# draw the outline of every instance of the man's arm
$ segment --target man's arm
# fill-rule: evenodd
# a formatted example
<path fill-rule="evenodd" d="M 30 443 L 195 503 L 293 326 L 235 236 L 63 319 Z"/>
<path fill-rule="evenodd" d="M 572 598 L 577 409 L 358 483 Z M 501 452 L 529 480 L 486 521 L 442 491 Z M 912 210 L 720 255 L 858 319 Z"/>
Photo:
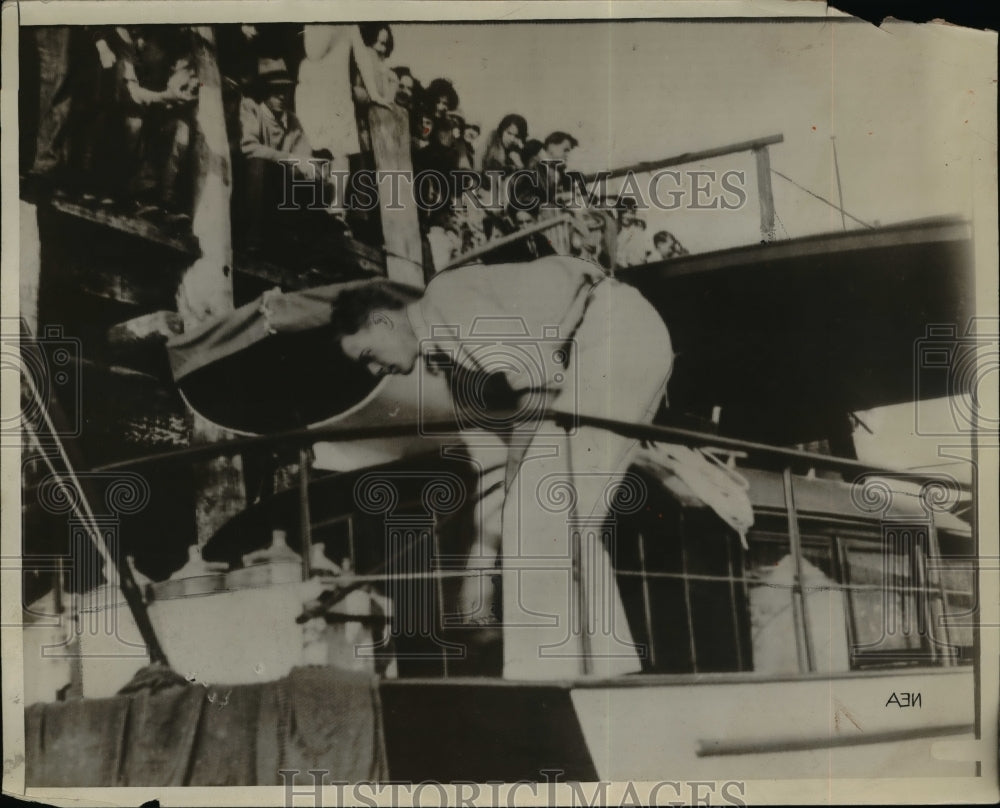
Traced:
<path fill-rule="evenodd" d="M 559 386 L 552 377 L 558 369 L 541 354 L 551 350 L 560 339 L 568 339 L 583 313 L 587 292 L 601 274 L 596 267 L 580 259 L 553 255 L 532 262 L 468 267 L 439 273 L 428 285 L 421 308 L 426 327 L 435 344 L 452 355 L 453 361 L 470 370 L 490 373 L 498 370 L 503 373 L 511 389 L 519 395 L 530 389 L 554 390 Z"/>
<path fill-rule="evenodd" d="M 181 71 L 175 70 L 170 77 L 164 90 L 156 91 L 142 86 L 137 75 L 134 62 L 126 59 L 123 64 L 122 77 L 124 88 L 130 100 L 137 106 L 144 107 L 155 105 L 164 105 L 176 103 L 189 103 L 195 101 L 197 97 L 196 93 L 189 87 L 191 76 L 190 71 Z"/>
<path fill-rule="evenodd" d="M 241 137 L 241 151 L 246 157 L 263 159 L 275 162 L 295 159 L 291 153 L 282 151 L 264 143 L 262 137 L 262 122 L 260 110 L 258 104 L 251 99 L 247 98 L 241 102 L 240 113 Z"/>

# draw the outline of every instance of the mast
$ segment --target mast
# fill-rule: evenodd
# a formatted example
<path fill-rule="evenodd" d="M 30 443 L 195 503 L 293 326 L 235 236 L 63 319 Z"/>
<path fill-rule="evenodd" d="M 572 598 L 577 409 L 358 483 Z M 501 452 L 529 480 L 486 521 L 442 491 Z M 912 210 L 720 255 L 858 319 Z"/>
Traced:
<path fill-rule="evenodd" d="M 200 83 L 193 136 L 194 164 L 194 199 L 192 231 L 200 246 L 201 254 L 183 274 L 177 290 L 177 308 L 187 331 L 210 317 L 221 315 L 233 309 L 233 261 L 230 207 L 232 171 L 223 104 L 221 77 L 216 58 L 214 30 L 211 26 L 196 26 L 194 30 L 194 55 Z M 242 461 L 238 458 L 220 457 L 198 464 L 193 469 L 197 491 L 195 504 L 198 544 L 203 545 L 222 524 L 245 507 L 246 501 L 243 484 Z M 230 434 L 194 412 L 191 430 L 192 443 L 217 442 Z"/>
<path fill-rule="evenodd" d="M 839 166 L 836 147 L 835 136 L 831 135 L 831 140 L 833 151 L 836 178 L 837 182 L 839 208 L 842 220 L 842 229 L 847 231 L 842 190 L 841 178 L 839 171 Z"/>

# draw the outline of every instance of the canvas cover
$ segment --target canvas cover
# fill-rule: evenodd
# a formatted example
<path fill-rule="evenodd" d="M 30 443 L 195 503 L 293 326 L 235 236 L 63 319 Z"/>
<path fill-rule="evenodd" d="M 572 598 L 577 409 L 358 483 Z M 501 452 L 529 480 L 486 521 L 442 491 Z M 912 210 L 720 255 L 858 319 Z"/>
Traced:
<path fill-rule="evenodd" d="M 343 291 L 378 284 L 415 299 L 420 291 L 382 279 L 345 282 L 292 292 L 273 290 L 225 315 L 210 320 L 194 330 L 175 337 L 166 344 L 170 366 L 182 394 L 193 409 L 211 421 L 235 432 L 261 434 L 311 425 L 334 417 L 364 399 L 375 387 L 378 381 L 365 368 L 345 357 L 328 325 L 332 306 Z"/>

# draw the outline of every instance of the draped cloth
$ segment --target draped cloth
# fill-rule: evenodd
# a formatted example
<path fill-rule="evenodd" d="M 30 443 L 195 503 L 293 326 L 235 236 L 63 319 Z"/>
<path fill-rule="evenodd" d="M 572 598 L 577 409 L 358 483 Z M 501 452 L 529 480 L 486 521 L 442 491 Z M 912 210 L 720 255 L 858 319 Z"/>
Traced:
<path fill-rule="evenodd" d="M 422 291 L 384 279 L 367 279 L 337 283 L 288 293 L 274 289 L 231 312 L 213 318 L 169 340 L 166 347 L 174 379 L 188 404 L 204 418 L 237 433 L 262 434 L 312 425 L 339 415 L 368 396 L 379 382 L 362 365 L 345 358 L 329 328 L 332 307 L 342 292 L 372 286 L 385 287 L 405 299 L 416 299 Z"/>
<path fill-rule="evenodd" d="M 297 667 L 284 679 L 264 684 L 233 686 L 191 684 L 100 699 L 37 704 L 25 709 L 26 784 L 35 787 L 283 785 L 279 770 L 325 770 L 332 781 L 385 781 L 388 776 L 377 678 L 365 673 L 350 672 L 328 667 Z"/>

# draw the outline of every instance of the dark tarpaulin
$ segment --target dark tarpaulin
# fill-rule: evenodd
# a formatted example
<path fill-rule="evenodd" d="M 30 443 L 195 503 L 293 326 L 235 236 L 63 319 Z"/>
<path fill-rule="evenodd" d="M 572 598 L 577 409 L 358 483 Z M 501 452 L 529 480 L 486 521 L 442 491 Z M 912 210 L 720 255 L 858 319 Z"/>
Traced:
<path fill-rule="evenodd" d="M 420 290 L 382 279 L 338 283 L 294 292 L 271 290 L 252 302 L 168 341 L 166 348 L 173 376 L 189 405 L 207 419 L 232 431 L 260 434 L 312 425 L 339 415 L 371 394 L 378 381 L 365 367 L 344 357 L 329 327 L 331 312 L 342 292 L 367 288 L 384 288 L 404 300 L 418 299 Z"/>
<path fill-rule="evenodd" d="M 266 684 L 225 686 L 195 684 L 171 687 L 159 693 L 143 692 L 110 698 L 33 705 L 25 710 L 26 784 L 31 787 L 282 785 L 279 769 L 329 771 L 329 779 L 351 782 L 382 781 L 388 778 L 377 677 L 325 667 L 294 668 L 287 678 Z"/>

